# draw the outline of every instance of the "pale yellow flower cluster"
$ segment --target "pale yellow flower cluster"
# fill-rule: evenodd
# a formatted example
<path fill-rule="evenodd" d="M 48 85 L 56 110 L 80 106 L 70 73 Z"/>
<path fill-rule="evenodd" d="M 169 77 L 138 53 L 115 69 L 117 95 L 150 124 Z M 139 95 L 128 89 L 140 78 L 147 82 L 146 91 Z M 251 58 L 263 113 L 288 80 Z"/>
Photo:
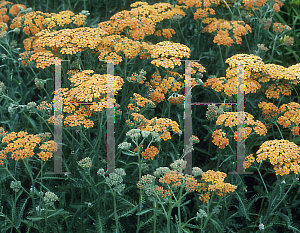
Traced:
<path fill-rule="evenodd" d="M 297 85 L 300 81 L 300 63 L 286 68 L 282 66 L 273 64 L 265 64 L 260 57 L 254 55 L 242 54 L 237 54 L 225 60 L 229 65 L 226 71 L 226 77 L 216 78 L 211 78 L 206 81 L 203 85 L 205 87 L 211 86 L 215 90 L 219 92 L 223 90 L 226 95 L 231 96 L 237 94 L 238 78 L 238 63 L 243 61 L 243 72 L 244 86 L 240 84 L 240 90 L 241 92 L 245 91 L 245 94 L 252 93 L 256 93 L 257 90 L 262 88 L 260 83 L 264 83 L 271 82 L 265 91 L 266 98 L 274 98 L 279 99 L 280 94 L 287 95 L 291 95 L 292 88 L 292 84 Z"/>

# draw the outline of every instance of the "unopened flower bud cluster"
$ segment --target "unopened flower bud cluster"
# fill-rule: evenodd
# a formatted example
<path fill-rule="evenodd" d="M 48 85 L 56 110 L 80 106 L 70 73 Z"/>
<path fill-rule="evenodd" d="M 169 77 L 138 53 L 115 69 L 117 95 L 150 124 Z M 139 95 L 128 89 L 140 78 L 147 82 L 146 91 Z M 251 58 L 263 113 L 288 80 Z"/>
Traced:
<path fill-rule="evenodd" d="M 208 105 L 206 115 L 207 119 L 211 121 L 216 120 L 218 116 L 219 116 L 224 113 L 224 111 L 221 105 L 220 107 L 219 107 L 214 104 L 210 105 Z"/>
<path fill-rule="evenodd" d="M 158 167 L 154 173 L 154 176 L 157 177 L 163 176 L 167 173 L 171 171 L 170 170 L 168 167 L 159 167 L 159 169 Z"/>
<path fill-rule="evenodd" d="M 207 217 L 207 214 L 205 210 L 201 209 L 199 209 L 199 211 L 197 213 L 197 220 L 200 219 L 204 217 L 204 218 Z"/>
<path fill-rule="evenodd" d="M 178 171 L 179 173 L 183 172 L 183 171 L 186 167 L 187 161 L 183 160 L 184 159 L 181 159 L 174 161 L 170 166 L 172 169 Z"/>
<path fill-rule="evenodd" d="M 124 142 L 118 145 L 118 147 L 119 149 L 124 150 L 129 150 L 131 146 L 131 143 L 125 142 Z"/>
<path fill-rule="evenodd" d="M 125 176 L 126 174 L 124 169 L 120 168 L 116 168 L 115 171 L 115 172 L 109 174 L 108 177 L 105 178 L 105 182 L 112 190 L 117 192 L 117 193 L 121 194 L 121 193 L 125 188 L 125 184 L 122 184 L 123 180 L 122 176 Z"/>
<path fill-rule="evenodd" d="M 57 195 L 52 192 L 49 191 L 45 193 L 44 200 L 46 205 L 54 206 L 54 202 L 59 200 Z"/>
<path fill-rule="evenodd" d="M 13 191 L 17 192 L 22 188 L 21 183 L 21 181 L 12 181 L 10 185 L 10 188 L 14 189 L 13 190 Z"/>
<path fill-rule="evenodd" d="M 193 167 L 192 170 L 192 175 L 195 176 L 201 176 L 203 174 L 203 170 L 201 168 L 197 167 Z"/>
<path fill-rule="evenodd" d="M 37 105 L 36 104 L 35 102 L 29 102 L 27 105 L 27 110 L 31 110 L 35 109 Z"/>
<path fill-rule="evenodd" d="M 141 134 L 140 135 L 141 130 L 139 129 L 132 129 L 126 133 L 126 136 L 132 138 L 130 139 L 137 140 L 139 138 Z"/>

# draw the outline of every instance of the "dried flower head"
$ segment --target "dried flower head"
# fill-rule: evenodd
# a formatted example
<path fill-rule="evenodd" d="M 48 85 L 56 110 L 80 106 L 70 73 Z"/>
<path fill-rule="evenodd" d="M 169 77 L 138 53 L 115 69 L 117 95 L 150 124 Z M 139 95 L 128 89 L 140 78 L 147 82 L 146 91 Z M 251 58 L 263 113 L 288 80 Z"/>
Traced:
<path fill-rule="evenodd" d="M 78 165 L 83 168 L 87 168 L 88 169 L 92 167 L 92 163 L 91 158 L 87 157 L 83 159 L 79 161 L 78 160 Z"/>

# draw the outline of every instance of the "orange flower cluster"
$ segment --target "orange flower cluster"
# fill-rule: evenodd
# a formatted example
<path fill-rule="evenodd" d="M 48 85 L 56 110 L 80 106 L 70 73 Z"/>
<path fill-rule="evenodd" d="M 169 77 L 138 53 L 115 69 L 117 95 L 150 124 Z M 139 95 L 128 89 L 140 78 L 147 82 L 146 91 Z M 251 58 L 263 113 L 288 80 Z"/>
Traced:
<path fill-rule="evenodd" d="M 245 126 L 245 138 L 252 132 L 252 128 L 253 126 L 254 131 L 261 136 L 262 136 L 266 135 L 267 131 L 267 130 L 264 124 L 258 120 L 256 121 L 253 120 L 254 117 L 250 114 L 246 112 L 244 112 L 245 114 L 244 122 Z M 242 123 L 242 116 L 240 113 L 236 112 L 224 112 L 223 114 L 219 116 L 216 122 L 217 125 L 221 125 L 223 124 L 227 127 L 232 127 Z M 251 126 L 252 127 L 246 127 L 247 126 Z"/>
<path fill-rule="evenodd" d="M 163 94 L 161 89 L 160 88 L 156 88 L 152 93 L 151 91 L 150 98 L 151 100 L 158 103 L 162 102 L 165 99 L 165 95 Z"/>
<path fill-rule="evenodd" d="M 148 82 L 148 89 L 147 94 L 148 96 L 150 92 L 150 97 L 152 101 L 154 101 L 158 103 L 162 102 L 165 98 L 165 96 L 168 92 L 169 91 L 173 92 L 169 98 L 167 100 L 173 104 L 179 104 L 184 100 L 184 96 L 178 95 L 179 94 L 174 94 L 174 92 L 178 92 L 183 86 L 183 79 L 184 77 L 177 72 L 175 72 L 167 71 L 167 74 L 163 80 L 159 74 L 159 71 L 157 71 L 152 74 L 152 79 L 150 80 L 151 86 Z M 201 74 L 206 71 L 204 67 L 200 64 L 196 62 L 191 62 L 191 74 L 195 74 L 197 70 L 201 73 L 197 73 L 197 74 Z M 191 82 L 191 87 L 193 88 L 197 83 L 192 77 Z"/>
<path fill-rule="evenodd" d="M 57 14 L 53 13 L 49 14 L 50 13 L 44 13 L 39 11 L 35 11 L 20 15 L 13 19 L 12 23 L 10 26 L 11 29 L 17 28 L 23 31 L 27 35 L 31 35 L 31 40 L 37 40 L 38 38 L 34 36 L 41 36 L 47 32 L 49 33 L 61 29 L 66 28 L 64 27 L 69 26 L 72 22 L 74 27 L 82 26 L 85 20 L 86 16 L 81 14 L 77 15 L 68 10 L 66 11 L 62 11 Z"/>
<path fill-rule="evenodd" d="M 84 70 L 84 71 L 75 73 L 69 79 L 74 87 L 69 90 L 66 88 L 61 88 L 61 93 L 66 104 L 63 108 L 63 112 L 70 113 L 74 113 L 74 115 L 70 115 L 65 118 L 64 123 L 66 126 L 73 127 L 84 123 L 84 128 L 88 128 L 92 127 L 94 123 L 90 120 L 86 119 L 87 117 L 91 117 L 92 113 L 99 111 L 102 111 L 103 108 L 107 107 L 107 75 L 92 74 L 95 72 L 92 70 Z M 114 94 L 115 96 L 122 87 L 124 82 L 122 78 L 118 76 L 114 76 Z M 81 106 L 79 110 L 75 110 L 75 107 L 81 104 L 85 106 Z M 52 117 L 49 119 L 52 124 L 54 122 L 54 118 Z"/>
<path fill-rule="evenodd" d="M 67 127 L 73 127 L 81 125 L 85 126 L 83 127 L 85 128 L 89 128 L 93 127 L 94 123 L 94 122 L 88 119 L 87 118 L 91 117 L 93 112 L 91 110 L 84 106 L 82 106 L 71 115 L 67 116 L 64 120 L 64 125 Z M 61 124 L 62 120 L 62 114 L 59 118 L 59 119 L 54 118 L 54 116 L 51 116 L 48 120 L 49 123 L 57 124 Z M 65 106 L 64 108 L 64 112 L 66 107 L 67 110 L 69 106 Z"/>
<path fill-rule="evenodd" d="M 49 47 L 57 50 L 62 54 L 74 54 L 78 52 L 83 51 L 88 48 L 91 49 L 95 49 L 102 42 L 101 37 L 108 34 L 99 28 L 80 27 L 82 28 L 69 29 L 65 29 L 57 31 L 44 35 L 39 38 L 37 42 L 37 46 L 42 48 Z"/>
<path fill-rule="evenodd" d="M 161 198 L 166 198 L 171 196 L 170 190 L 165 190 L 163 187 L 159 186 L 155 186 L 155 190 L 158 196 L 163 197 Z"/>
<path fill-rule="evenodd" d="M 179 60 L 185 57 L 190 57 L 190 49 L 186 46 L 182 44 L 169 41 L 164 41 L 156 44 L 152 46 L 152 49 L 150 50 L 151 58 L 155 60 L 150 61 L 152 62 L 150 63 L 159 67 L 161 66 L 167 69 L 169 68 L 174 69 L 175 65 L 179 66 L 181 65 L 181 61 Z"/>
<path fill-rule="evenodd" d="M 43 160 L 44 161 L 45 161 L 52 157 L 53 156 L 53 152 L 57 150 L 57 146 L 55 142 L 53 141 L 49 141 L 44 143 L 38 148 L 42 150 L 42 151 L 38 153 L 39 158 Z"/>
<path fill-rule="evenodd" d="M 291 124 L 293 124 L 293 126 L 291 130 L 294 136 L 295 135 L 299 135 L 300 116 L 300 104 L 295 102 L 289 102 L 291 103 L 281 105 L 279 109 L 280 112 L 285 114 L 277 119 L 278 124 L 283 125 L 284 128 L 291 127 Z"/>
<path fill-rule="evenodd" d="M 141 69 L 139 74 L 138 74 L 134 72 L 130 77 L 127 77 L 127 80 L 130 82 L 135 82 L 140 84 L 144 84 L 144 82 L 146 79 L 145 75 L 146 75 L 147 72 L 142 69 L 142 71 Z"/>
<path fill-rule="evenodd" d="M 171 186 L 170 187 L 174 188 L 178 188 L 182 183 L 183 179 L 184 178 L 182 174 L 177 171 L 173 171 L 173 170 L 169 172 L 168 172 L 162 177 L 160 177 L 159 182 L 163 184 L 167 184 Z"/>
<path fill-rule="evenodd" d="M 274 166 L 275 173 L 282 176 L 290 173 L 291 171 L 297 174 L 300 174 L 300 148 L 294 143 L 284 139 L 278 140 L 277 139 L 273 140 L 267 141 L 262 144 L 257 152 L 257 156 L 256 161 L 261 164 L 263 160 L 269 159 L 270 163 Z M 252 162 L 254 158 L 250 158 Z"/>
<path fill-rule="evenodd" d="M 217 196 L 222 196 L 226 195 L 231 192 L 235 192 L 236 186 L 224 182 L 224 178 L 225 179 L 227 175 L 225 173 L 217 171 L 209 170 L 205 172 L 203 172 L 201 180 L 205 182 L 203 183 L 199 183 L 197 191 L 201 193 L 199 197 L 200 200 L 206 202 L 210 199 L 210 192 L 216 192 Z"/>
<path fill-rule="evenodd" d="M 119 12 L 111 17 L 109 21 L 102 22 L 97 25 L 108 32 L 115 35 L 119 35 L 123 32 L 125 32 L 125 35 L 134 39 L 135 40 L 140 40 L 144 39 L 145 35 L 152 35 L 155 31 L 155 27 L 156 23 L 160 22 L 165 19 L 169 19 L 176 15 L 186 15 L 176 4 L 174 8 L 174 6 L 168 3 L 157 3 L 153 5 L 149 5 L 145 2 L 136 2 L 130 5 L 133 9 L 129 11 L 126 10 Z M 165 36 L 169 36 L 171 31 L 164 31 Z"/>
<path fill-rule="evenodd" d="M 219 0 L 206 1 L 190 0 L 178 0 L 178 4 L 184 4 L 186 8 L 190 8 L 195 7 L 197 8 L 195 13 L 194 14 L 194 19 L 204 19 L 210 15 L 215 15 L 215 10 L 211 7 L 217 7 L 222 2 Z"/>
<path fill-rule="evenodd" d="M 157 89 L 159 88 L 165 95 L 170 90 L 173 92 L 180 90 L 183 85 L 184 84 L 180 81 L 175 78 L 178 77 L 182 78 L 182 76 L 180 76 L 177 72 L 178 76 L 172 76 L 171 73 L 165 77 L 166 78 L 161 79 L 161 76 L 157 75 L 159 74 L 159 71 L 157 71 L 153 73 L 152 78 L 150 81 L 152 87 Z"/>
<path fill-rule="evenodd" d="M 257 10 L 262 7 L 266 5 L 267 0 L 243 0 L 243 2 L 245 10 L 250 10 L 254 11 Z M 272 6 L 275 12 L 279 12 L 281 7 L 285 4 L 279 0 L 275 0 L 273 1 L 272 2 Z"/>
<path fill-rule="evenodd" d="M 102 38 L 102 43 L 97 47 L 96 51 L 98 52 L 99 56 L 98 55 L 99 60 L 110 59 L 122 60 L 122 56 L 118 55 L 121 51 L 122 52 L 126 58 L 132 59 L 138 55 L 140 55 L 140 56 L 142 60 L 142 56 L 144 56 L 149 53 L 148 49 L 150 49 L 149 45 L 145 42 L 143 42 L 135 41 L 126 37 L 124 37 L 117 35 L 110 35 L 112 36 L 107 36 Z M 116 60 L 115 64 L 119 64 L 121 62 Z"/>
<path fill-rule="evenodd" d="M 81 14 L 75 15 L 72 11 L 66 10 L 67 11 L 62 11 L 57 14 L 56 14 L 51 17 L 45 19 L 43 23 L 44 27 L 47 29 L 52 31 L 55 30 L 61 29 L 67 25 L 69 25 L 72 23 L 77 26 L 82 26 L 84 23 L 86 19 L 86 15 Z"/>
<path fill-rule="evenodd" d="M 8 153 L 11 153 L 11 158 L 17 160 L 22 159 L 26 159 L 34 156 L 34 150 L 37 145 L 42 141 L 40 137 L 37 135 L 28 134 L 27 132 L 21 131 L 17 133 L 15 132 L 8 133 L 2 138 L 1 143 L 7 144 L 5 148 L 6 149 L 1 150 L 0 153 L 0 164 L 2 164 L 5 162 L 3 160 L 7 158 Z M 48 152 L 50 151 L 54 152 L 54 146 L 57 148 L 54 144 L 54 141 L 47 141 L 39 147 L 43 151 L 39 153 L 38 154 L 39 158 L 43 160 L 43 161 L 47 160 L 52 157 L 53 153 Z"/>
<path fill-rule="evenodd" d="M 283 83 L 278 83 L 280 84 L 271 84 L 267 89 L 265 92 L 267 98 L 274 98 L 278 99 L 280 94 L 286 95 L 287 96 L 291 95 L 292 91 L 292 89 L 291 85 Z"/>
<path fill-rule="evenodd" d="M 205 87 L 211 86 L 215 90 L 219 92 L 223 90 L 226 95 L 231 96 L 237 93 L 237 85 L 238 79 L 237 75 L 238 71 L 238 66 L 237 68 L 238 61 L 242 61 L 244 64 L 244 88 L 241 84 L 240 89 L 241 92 L 245 91 L 245 94 L 252 93 L 256 93 L 256 90 L 261 88 L 260 82 L 261 83 L 273 82 L 268 87 L 265 92 L 266 96 L 269 98 L 279 98 L 279 94 L 290 95 L 292 88 L 291 84 L 297 85 L 300 81 L 300 63 L 286 68 L 279 65 L 271 64 L 264 64 L 261 58 L 257 56 L 245 54 L 237 54 L 225 60 L 229 65 L 226 71 L 226 77 L 216 78 L 211 78 L 206 81 L 203 85 Z M 277 84 L 273 84 L 275 80 Z"/>
<path fill-rule="evenodd" d="M 187 192 L 193 192 L 198 189 L 199 184 L 198 182 L 193 176 L 186 174 L 185 177 L 185 187 Z"/>
<path fill-rule="evenodd" d="M 133 116 L 133 120 L 135 121 L 136 125 L 142 125 L 148 122 L 148 118 L 147 120 L 142 114 L 136 113 L 132 113 L 131 116 Z"/>
<path fill-rule="evenodd" d="M 219 45 L 223 44 L 227 46 L 231 46 L 234 42 L 234 38 L 236 44 L 241 44 L 242 39 L 241 38 L 242 35 L 246 35 L 248 31 L 252 33 L 251 27 L 243 21 L 229 21 L 221 19 L 211 23 L 204 28 L 202 32 L 204 33 L 207 32 L 211 33 L 216 32 L 216 35 L 213 42 Z"/>
<path fill-rule="evenodd" d="M 11 24 L 10 27 L 12 29 L 17 28 L 24 32 L 27 35 L 33 36 L 39 32 L 45 29 L 45 28 L 43 24 L 45 19 L 46 18 L 50 17 L 56 14 L 52 13 L 44 13 L 40 11 L 33 11 L 25 14 L 21 14 L 13 19 Z"/>
<path fill-rule="evenodd" d="M 154 35 L 159 37 L 162 36 L 168 39 L 172 37 L 172 34 L 176 34 L 175 33 L 174 29 L 170 28 L 166 29 L 162 29 L 162 32 L 161 30 L 157 30 L 154 34 Z"/>
<path fill-rule="evenodd" d="M 110 20 L 99 23 L 98 26 L 99 27 L 106 31 L 111 35 L 119 35 L 124 31 L 125 31 L 127 35 L 125 35 L 134 39 L 134 40 L 138 40 L 143 39 L 146 34 L 149 35 L 153 34 L 155 30 L 155 26 L 152 24 L 150 22 L 147 18 L 143 18 L 139 19 L 137 13 L 125 10 L 120 12 L 119 12 L 114 15 L 110 18 Z"/>
<path fill-rule="evenodd" d="M 153 160 L 154 158 L 159 152 L 158 148 L 154 146 L 151 146 L 148 148 L 144 151 L 143 151 L 141 155 L 144 159 Z"/>
<path fill-rule="evenodd" d="M 274 103 L 260 102 L 258 105 L 259 108 L 262 108 L 262 112 L 266 120 L 267 119 L 272 118 L 272 117 L 276 117 L 279 112 L 279 111 L 278 107 L 273 104 Z"/>
<path fill-rule="evenodd" d="M 150 132 L 153 131 L 154 131 L 161 134 L 160 138 L 166 141 L 171 138 L 170 130 L 174 132 L 174 133 L 178 133 L 179 131 L 179 126 L 177 122 L 167 118 L 159 118 L 155 117 L 150 120 L 147 120 L 147 123 L 139 126 L 137 127 L 143 131 L 145 130 Z"/>
<path fill-rule="evenodd" d="M 8 25 L 10 20 L 14 18 L 20 11 L 20 9 L 26 10 L 26 6 L 21 4 L 13 4 L 12 2 L 1 0 L 0 3 L 0 38 L 4 36 L 7 32 L 6 30 L 10 27 Z"/>
<path fill-rule="evenodd" d="M 249 154 L 251 155 L 246 156 L 243 164 L 244 168 L 246 169 L 251 166 L 252 163 L 255 162 L 255 157 L 254 159 L 253 154 Z"/>
<path fill-rule="evenodd" d="M 273 26 L 273 31 L 276 33 L 282 33 L 284 29 L 288 30 L 292 30 L 291 29 L 288 25 L 283 25 L 280 23 L 274 23 Z"/>
<path fill-rule="evenodd" d="M 222 149 L 226 148 L 224 147 L 229 145 L 229 139 L 225 137 L 226 135 L 226 133 L 221 130 L 223 129 L 217 129 L 219 130 L 215 130 L 212 135 L 213 140 L 212 142 L 221 149 Z"/>
<path fill-rule="evenodd" d="M 257 0 L 259 1 L 251 0 L 243 0 L 244 8 L 247 10 L 252 10 L 254 11 L 259 9 L 259 7 L 263 7 L 266 4 L 267 0 Z"/>
<path fill-rule="evenodd" d="M 148 99 L 143 97 L 140 95 L 136 93 L 133 94 L 134 98 L 130 97 L 130 104 L 129 102 L 128 107 L 131 111 L 138 112 L 140 111 L 140 108 L 139 107 L 142 107 L 142 108 L 146 106 L 149 106 L 154 107 L 155 105 L 152 101 Z M 136 106 L 134 105 L 138 105 Z M 138 106 L 139 106 L 138 108 L 137 106 Z"/>
<path fill-rule="evenodd" d="M 167 100 L 171 103 L 175 105 L 181 104 L 185 99 L 185 97 L 181 95 L 177 95 L 175 96 L 170 96 Z"/>
<path fill-rule="evenodd" d="M 27 8 L 25 5 L 21 4 L 14 4 L 14 6 L 13 4 L 9 10 L 9 13 L 14 16 L 17 16 L 20 11 L 20 8 L 24 10 Z"/>

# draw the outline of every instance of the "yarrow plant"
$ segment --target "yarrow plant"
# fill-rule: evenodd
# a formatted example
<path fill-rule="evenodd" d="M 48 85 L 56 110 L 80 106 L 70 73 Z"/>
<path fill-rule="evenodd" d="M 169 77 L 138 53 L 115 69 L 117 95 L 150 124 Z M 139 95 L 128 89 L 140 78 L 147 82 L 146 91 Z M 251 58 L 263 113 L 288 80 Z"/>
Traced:
<path fill-rule="evenodd" d="M 1 232 L 112 232 L 116 233 L 127 232 L 179 232 L 211 233 L 230 232 L 300 232 L 299 173 L 300 81 L 299 30 L 297 26 L 300 13 L 297 1 L 263 0 L 214 0 L 204 1 L 176 0 L 160 2 L 152 0 L 142 1 L 40 1 L 0 1 L 0 223 Z"/>

